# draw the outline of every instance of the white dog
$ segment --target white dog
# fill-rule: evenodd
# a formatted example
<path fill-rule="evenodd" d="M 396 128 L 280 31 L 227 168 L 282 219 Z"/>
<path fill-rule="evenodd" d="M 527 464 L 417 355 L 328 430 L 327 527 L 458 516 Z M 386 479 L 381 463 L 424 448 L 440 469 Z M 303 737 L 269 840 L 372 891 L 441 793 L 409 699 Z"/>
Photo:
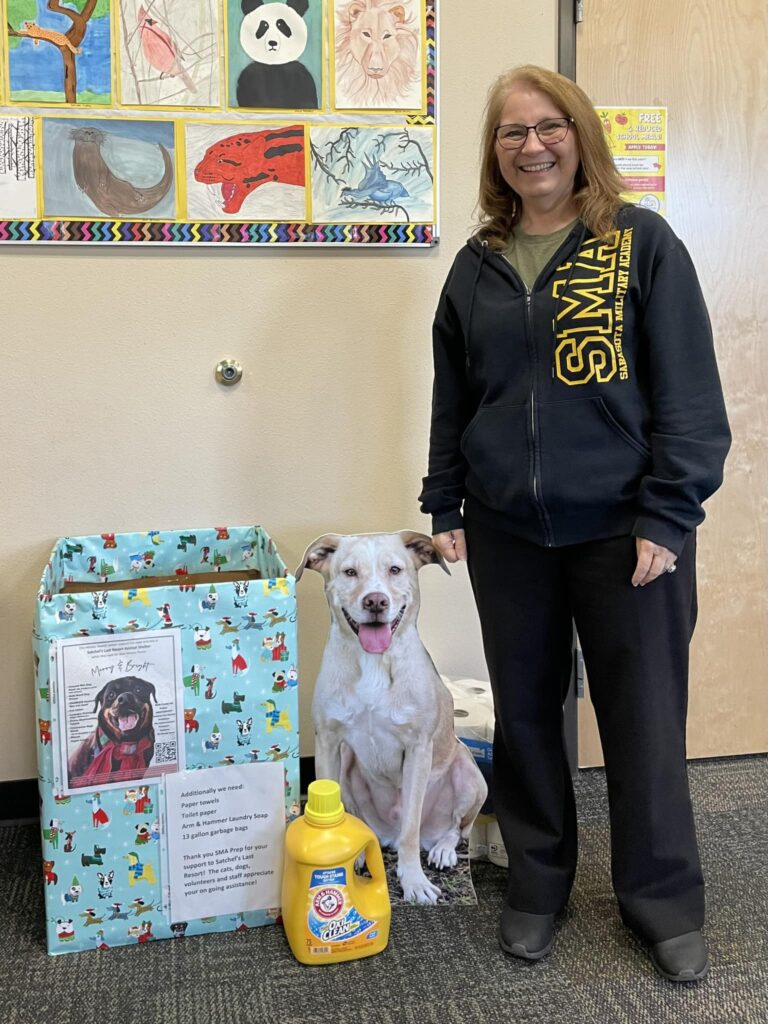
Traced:
<path fill-rule="evenodd" d="M 427 535 L 405 531 L 399 533 L 320 537 L 309 546 L 295 575 L 298 580 L 306 567 L 322 573 L 331 614 L 330 631 L 314 693 L 312 712 L 316 735 L 316 776 L 339 781 L 346 809 L 366 821 L 383 844 L 398 849 L 398 874 L 406 900 L 435 903 L 441 890 L 429 881 L 420 864 L 420 847 L 428 851 L 428 862 L 441 869 L 457 864 L 456 845 L 467 836 L 488 792 L 485 781 L 468 748 L 455 737 L 452 700 L 415 628 L 419 605 L 417 569 L 432 562 L 449 571 Z"/>

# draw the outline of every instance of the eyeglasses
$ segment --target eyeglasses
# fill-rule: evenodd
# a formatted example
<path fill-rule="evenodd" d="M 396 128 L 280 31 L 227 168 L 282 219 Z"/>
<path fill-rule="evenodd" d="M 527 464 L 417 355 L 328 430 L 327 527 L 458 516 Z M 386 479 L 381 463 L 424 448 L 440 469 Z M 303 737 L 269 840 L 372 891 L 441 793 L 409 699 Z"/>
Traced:
<path fill-rule="evenodd" d="M 571 124 L 575 123 L 572 117 L 543 119 L 535 125 L 510 124 L 497 127 L 494 132 L 496 140 L 502 148 L 509 149 L 521 148 L 525 143 L 531 130 L 535 131 L 538 138 L 543 144 L 555 144 L 564 140 Z"/>

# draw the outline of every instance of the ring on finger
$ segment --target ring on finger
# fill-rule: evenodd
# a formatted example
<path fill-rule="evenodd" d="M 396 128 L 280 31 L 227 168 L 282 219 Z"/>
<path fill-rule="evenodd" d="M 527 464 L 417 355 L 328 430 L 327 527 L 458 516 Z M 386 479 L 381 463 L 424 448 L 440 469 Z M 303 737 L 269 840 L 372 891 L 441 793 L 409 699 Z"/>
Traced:
<path fill-rule="evenodd" d="M 676 570 L 676 565 L 675 563 L 671 563 L 671 564 L 667 566 L 665 571 L 668 573 L 674 573 Z"/>

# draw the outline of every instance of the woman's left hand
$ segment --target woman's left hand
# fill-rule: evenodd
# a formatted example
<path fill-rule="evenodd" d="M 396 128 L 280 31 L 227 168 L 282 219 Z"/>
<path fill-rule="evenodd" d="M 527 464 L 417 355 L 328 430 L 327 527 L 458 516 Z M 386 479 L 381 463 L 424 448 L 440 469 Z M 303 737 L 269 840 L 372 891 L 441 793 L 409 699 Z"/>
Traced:
<path fill-rule="evenodd" d="M 636 549 L 638 558 L 636 568 L 631 581 L 633 586 L 643 586 L 653 581 L 666 572 L 675 572 L 676 554 L 663 546 L 646 539 L 637 537 L 636 542 Z"/>

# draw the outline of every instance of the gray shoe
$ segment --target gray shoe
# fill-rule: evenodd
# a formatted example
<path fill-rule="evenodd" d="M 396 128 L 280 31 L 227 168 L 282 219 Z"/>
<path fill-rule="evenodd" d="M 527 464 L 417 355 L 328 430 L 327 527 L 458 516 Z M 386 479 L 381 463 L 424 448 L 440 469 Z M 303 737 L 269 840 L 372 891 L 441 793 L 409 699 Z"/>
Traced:
<path fill-rule="evenodd" d="M 507 954 L 528 960 L 539 960 L 549 952 L 554 942 L 554 914 L 539 915 L 524 912 L 505 906 L 502 912 L 498 934 L 500 948 Z"/>
<path fill-rule="evenodd" d="M 660 974 L 669 980 L 677 982 L 691 982 L 703 979 L 709 970 L 709 961 L 706 943 L 700 931 L 692 931 L 651 945 L 650 956 L 655 967 Z"/>

